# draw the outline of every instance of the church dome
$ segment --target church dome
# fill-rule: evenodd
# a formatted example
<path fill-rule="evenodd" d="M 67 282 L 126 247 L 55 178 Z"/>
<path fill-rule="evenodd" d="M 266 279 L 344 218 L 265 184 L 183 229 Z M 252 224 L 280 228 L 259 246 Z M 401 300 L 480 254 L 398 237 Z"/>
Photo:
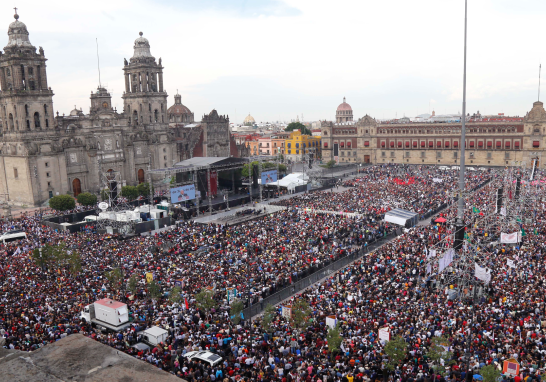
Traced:
<path fill-rule="evenodd" d="M 174 96 L 175 100 L 175 104 L 168 108 L 167 113 L 170 115 L 192 114 L 191 113 L 190 109 L 181 103 L 181 97 L 178 93 Z"/>
<path fill-rule="evenodd" d="M 25 24 L 19 21 L 19 16 L 17 13 L 14 15 L 15 21 L 9 25 L 8 32 L 9 40 L 6 48 L 15 47 L 21 47 L 34 48 L 29 40 L 29 33 Z"/>
<path fill-rule="evenodd" d="M 141 36 L 143 36 L 143 32 L 139 32 L 140 37 L 135 40 L 134 45 L 134 53 L 133 58 L 140 57 L 152 57 L 150 50 L 150 45 L 148 39 L 145 38 Z"/>
<path fill-rule="evenodd" d="M 244 119 L 244 123 L 245 125 L 248 124 L 253 124 L 255 123 L 255 119 L 250 115 L 250 112 L 249 115 Z"/>
<path fill-rule="evenodd" d="M 338 106 L 337 111 L 352 111 L 352 110 L 351 106 L 347 103 L 346 104 L 346 99 L 344 96 L 343 101 L 343 103 L 342 103 Z"/>

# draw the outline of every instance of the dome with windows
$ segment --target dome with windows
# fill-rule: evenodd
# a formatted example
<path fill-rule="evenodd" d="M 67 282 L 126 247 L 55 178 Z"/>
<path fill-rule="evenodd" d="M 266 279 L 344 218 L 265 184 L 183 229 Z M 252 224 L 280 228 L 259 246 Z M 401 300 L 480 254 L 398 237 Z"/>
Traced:
<path fill-rule="evenodd" d="M 353 121 L 353 112 L 351 107 L 347 102 L 346 104 L 346 99 L 344 96 L 343 100 L 343 104 L 342 102 L 338 107 L 336 111 L 336 123 L 342 123 L 349 122 Z"/>
<path fill-rule="evenodd" d="M 174 124 L 179 123 L 194 123 L 194 115 L 188 107 L 182 104 L 181 100 L 181 96 L 177 93 L 174 97 L 175 101 L 175 104 L 169 107 L 167 111 L 169 122 Z"/>
<path fill-rule="evenodd" d="M 344 96 L 343 101 L 343 103 L 342 103 L 338 106 L 337 111 L 352 111 L 352 110 L 351 106 L 347 103 L 346 104 L 346 99 Z"/>
<path fill-rule="evenodd" d="M 17 13 L 14 15 L 15 21 L 10 24 L 8 30 L 9 41 L 5 48 L 17 47 L 21 47 L 34 48 L 29 39 L 29 33 L 25 24 L 19 21 L 19 16 Z"/>
<path fill-rule="evenodd" d="M 133 58 L 142 57 L 153 57 L 151 54 L 149 41 L 145 38 L 141 36 L 143 36 L 143 32 L 139 32 L 140 37 L 135 40 L 134 45 L 134 53 Z"/>

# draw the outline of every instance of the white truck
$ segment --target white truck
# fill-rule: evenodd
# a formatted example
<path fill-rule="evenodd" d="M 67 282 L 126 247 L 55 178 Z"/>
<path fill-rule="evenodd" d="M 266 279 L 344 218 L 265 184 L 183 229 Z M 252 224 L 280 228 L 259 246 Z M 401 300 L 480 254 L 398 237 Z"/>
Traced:
<path fill-rule="evenodd" d="M 168 336 L 168 331 L 158 326 L 154 326 L 148 329 L 147 329 L 142 332 L 142 338 L 144 342 L 151 346 L 155 346 L 160 343 L 165 342 Z"/>
<path fill-rule="evenodd" d="M 99 329 L 105 331 L 111 331 L 118 332 L 125 329 L 130 326 L 129 315 L 128 309 L 126 304 L 106 298 L 93 302 L 93 304 L 87 305 L 81 313 L 80 317 L 93 325 Z"/>

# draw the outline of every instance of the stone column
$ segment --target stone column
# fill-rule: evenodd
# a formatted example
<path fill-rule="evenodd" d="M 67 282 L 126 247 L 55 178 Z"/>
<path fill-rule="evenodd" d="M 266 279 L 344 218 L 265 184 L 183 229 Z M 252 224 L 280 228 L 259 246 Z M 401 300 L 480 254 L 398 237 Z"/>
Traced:
<path fill-rule="evenodd" d="M 130 93 L 130 83 L 129 74 L 127 73 L 125 73 L 125 79 L 126 93 Z"/>
<path fill-rule="evenodd" d="M 47 77 L 45 63 L 44 64 L 40 66 L 39 70 L 40 70 L 41 88 L 42 89 L 47 90 L 48 88 Z"/>
<path fill-rule="evenodd" d="M 163 73 L 161 72 L 158 73 L 159 77 L 159 92 L 163 92 Z"/>

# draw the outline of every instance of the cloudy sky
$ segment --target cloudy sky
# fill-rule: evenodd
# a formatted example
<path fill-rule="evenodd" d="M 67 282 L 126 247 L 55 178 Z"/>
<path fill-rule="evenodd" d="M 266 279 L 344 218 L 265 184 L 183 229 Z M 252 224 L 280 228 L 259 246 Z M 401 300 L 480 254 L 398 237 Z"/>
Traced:
<path fill-rule="evenodd" d="M 239 123 L 250 112 L 258 122 L 295 119 L 298 114 L 308 121 L 334 118 L 337 106 L 345 95 L 358 119 L 366 114 L 379 118 L 411 116 L 435 110 L 437 114 L 459 112 L 462 102 L 463 32 L 464 0 L 391 0 L 387 1 L 357 0 L 108 0 L 79 2 L 56 0 L 27 0 L 17 2 L 21 21 L 27 24 L 32 44 L 43 47 L 48 61 L 49 84 L 55 92 L 54 105 L 60 113 L 68 113 L 75 105 L 89 111 L 89 93 L 98 86 L 97 62 L 95 39 L 99 42 L 101 77 L 114 97 L 114 104 L 122 111 L 123 59 L 133 55 L 133 42 L 141 30 L 150 41 L 152 54 L 163 59 L 165 84 L 171 104 L 177 89 L 197 119 L 214 108 Z M 467 111 L 489 114 L 525 115 L 537 98 L 538 65 L 546 56 L 543 21 L 546 16 L 546 0 L 469 0 L 468 96 Z M 2 2 L 0 25 L 6 31 L 13 18 L 13 5 Z M 5 34 L 0 48 L 8 42 Z"/>

